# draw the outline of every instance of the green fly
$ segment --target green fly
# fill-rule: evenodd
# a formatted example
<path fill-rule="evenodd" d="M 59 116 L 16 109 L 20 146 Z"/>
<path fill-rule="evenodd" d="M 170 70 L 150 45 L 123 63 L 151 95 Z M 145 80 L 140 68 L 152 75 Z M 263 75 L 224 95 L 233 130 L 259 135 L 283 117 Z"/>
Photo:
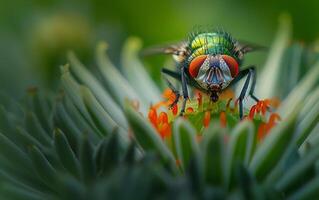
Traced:
<path fill-rule="evenodd" d="M 177 71 L 173 71 L 165 68 L 162 69 L 162 73 L 168 76 L 175 78 L 181 82 L 182 88 L 183 102 L 181 111 L 181 115 L 183 115 L 185 111 L 186 102 L 189 97 L 187 85 L 194 87 L 204 92 L 210 96 L 211 101 L 215 102 L 219 100 L 219 95 L 222 91 L 236 83 L 247 76 L 238 99 L 239 105 L 239 113 L 241 120 L 243 117 L 243 101 L 249 86 L 250 80 L 252 80 L 251 86 L 249 90 L 249 94 L 257 103 L 259 100 L 254 94 L 254 90 L 256 82 L 255 66 L 249 66 L 241 70 L 241 65 L 245 54 L 252 51 L 261 48 L 255 45 L 251 45 L 243 44 L 234 39 L 230 34 L 224 31 L 202 31 L 200 32 L 192 33 L 187 41 L 182 42 L 178 44 L 160 48 L 149 49 L 147 54 L 160 53 L 171 54 L 176 62 L 177 66 Z M 181 95 L 177 89 L 166 79 L 168 85 L 176 95 L 176 98 L 172 106 L 178 102 Z"/>

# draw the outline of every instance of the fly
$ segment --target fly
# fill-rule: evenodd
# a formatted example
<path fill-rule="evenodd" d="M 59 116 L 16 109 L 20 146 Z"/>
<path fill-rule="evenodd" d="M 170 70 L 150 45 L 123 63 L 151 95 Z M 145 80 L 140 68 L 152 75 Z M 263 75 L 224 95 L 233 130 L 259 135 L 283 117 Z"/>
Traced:
<path fill-rule="evenodd" d="M 173 71 L 165 68 L 162 69 L 162 73 L 167 76 L 170 76 L 180 81 L 182 86 L 182 94 L 166 79 L 168 85 L 176 95 L 176 99 L 171 106 L 177 104 L 181 95 L 183 96 L 183 102 L 180 115 L 184 115 L 187 99 L 189 98 L 187 85 L 194 87 L 208 94 L 213 102 L 217 102 L 222 91 L 233 85 L 246 76 L 246 79 L 238 99 L 239 105 L 239 111 L 240 119 L 243 119 L 243 100 L 247 92 L 257 103 L 259 100 L 254 94 L 256 79 L 255 66 L 251 65 L 242 69 L 241 64 L 246 53 L 262 48 L 255 45 L 246 45 L 239 42 L 232 37 L 228 32 L 220 31 L 204 32 L 192 33 L 187 41 L 161 48 L 154 48 L 144 52 L 146 54 L 163 53 L 172 55 L 177 65 L 177 71 Z M 252 81 L 250 89 L 248 90 L 249 82 Z"/>

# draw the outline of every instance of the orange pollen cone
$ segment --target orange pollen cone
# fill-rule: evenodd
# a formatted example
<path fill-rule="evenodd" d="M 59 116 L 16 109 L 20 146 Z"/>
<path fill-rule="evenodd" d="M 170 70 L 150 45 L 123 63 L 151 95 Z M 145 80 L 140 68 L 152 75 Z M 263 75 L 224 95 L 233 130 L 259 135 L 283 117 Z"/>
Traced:
<path fill-rule="evenodd" d="M 204 114 L 203 123 L 204 127 L 208 128 L 207 127 L 209 126 L 211 115 L 210 111 L 206 111 Z"/>
<path fill-rule="evenodd" d="M 193 113 L 194 111 L 195 110 L 191 107 L 188 107 L 186 110 L 187 113 Z"/>
<path fill-rule="evenodd" d="M 223 110 L 220 114 L 220 123 L 222 127 L 226 127 L 227 123 L 227 121 L 226 112 L 224 111 Z"/>

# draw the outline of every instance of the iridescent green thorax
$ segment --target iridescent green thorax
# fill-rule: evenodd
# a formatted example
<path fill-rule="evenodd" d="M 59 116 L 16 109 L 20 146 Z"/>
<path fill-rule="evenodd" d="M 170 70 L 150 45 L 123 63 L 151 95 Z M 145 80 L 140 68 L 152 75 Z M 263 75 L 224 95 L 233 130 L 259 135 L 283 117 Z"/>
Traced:
<path fill-rule="evenodd" d="M 188 62 L 192 61 L 195 57 L 202 55 L 206 55 L 210 54 L 215 55 L 221 54 L 219 55 L 227 55 L 231 56 L 237 60 L 239 64 L 241 60 L 240 55 L 240 50 L 237 41 L 233 39 L 233 37 L 229 34 L 225 32 L 217 31 L 219 32 L 210 32 L 195 34 L 190 38 L 188 45 L 188 47 L 190 51 L 191 52 L 189 57 L 188 58 Z"/>

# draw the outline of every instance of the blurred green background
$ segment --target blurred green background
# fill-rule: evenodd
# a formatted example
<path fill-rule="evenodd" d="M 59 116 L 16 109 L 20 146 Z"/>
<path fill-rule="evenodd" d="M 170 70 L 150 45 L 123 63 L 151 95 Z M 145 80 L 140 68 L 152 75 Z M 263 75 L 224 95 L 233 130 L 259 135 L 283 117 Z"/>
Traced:
<path fill-rule="evenodd" d="M 0 90 L 19 98 L 28 86 L 35 85 L 54 89 L 58 87 L 59 66 L 66 63 L 65 55 L 67 50 L 73 49 L 88 67 L 94 67 L 94 49 L 97 42 L 101 40 L 107 41 L 110 46 L 108 53 L 112 60 L 119 66 L 120 60 L 121 48 L 126 38 L 130 36 L 138 36 L 143 40 L 144 46 L 148 46 L 185 39 L 194 26 L 199 25 L 221 27 L 228 31 L 236 38 L 262 45 L 269 46 L 277 28 L 279 15 L 284 12 L 292 16 L 294 39 L 302 42 L 309 43 L 317 39 L 319 30 L 319 22 L 318 1 L 284 1 L 270 0 L 266 1 L 238 0 L 211 1 L 169 0 L 154 1 L 146 0 L 118 0 L 114 1 L 106 0 L 94 0 L 90 1 L 78 0 L 1 0 L 0 5 Z M 160 57 L 146 58 L 147 67 L 157 79 L 164 58 Z M 261 67 L 268 52 L 249 54 L 245 63 L 256 64 Z"/>

